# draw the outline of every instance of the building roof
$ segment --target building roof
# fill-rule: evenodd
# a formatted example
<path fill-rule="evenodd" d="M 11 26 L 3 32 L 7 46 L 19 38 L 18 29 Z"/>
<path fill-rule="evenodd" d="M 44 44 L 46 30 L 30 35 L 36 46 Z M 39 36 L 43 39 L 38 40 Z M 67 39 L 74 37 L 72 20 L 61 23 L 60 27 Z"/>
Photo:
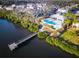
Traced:
<path fill-rule="evenodd" d="M 58 9 L 57 13 L 58 12 L 67 13 L 68 10 L 62 9 Z"/>
<path fill-rule="evenodd" d="M 30 9 L 34 9 L 34 7 L 32 3 L 28 3 L 30 4 L 27 4 L 27 8 Z"/>
<path fill-rule="evenodd" d="M 50 16 L 52 18 L 56 18 L 56 19 L 61 21 L 62 23 L 64 20 L 64 16 L 59 14 L 55 14 Z"/>
<path fill-rule="evenodd" d="M 13 10 L 13 7 L 11 6 L 5 6 L 4 8 L 7 10 Z"/>
<path fill-rule="evenodd" d="M 2 7 L 2 5 L 0 5 L 0 10 Z"/>

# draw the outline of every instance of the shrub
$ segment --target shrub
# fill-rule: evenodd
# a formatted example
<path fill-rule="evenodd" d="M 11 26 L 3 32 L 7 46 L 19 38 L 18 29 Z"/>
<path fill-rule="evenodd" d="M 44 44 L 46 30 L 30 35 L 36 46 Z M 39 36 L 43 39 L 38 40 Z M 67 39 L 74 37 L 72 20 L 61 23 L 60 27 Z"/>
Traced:
<path fill-rule="evenodd" d="M 24 28 L 28 28 L 30 23 L 29 21 L 25 20 L 21 20 L 21 24 Z"/>
<path fill-rule="evenodd" d="M 43 32 L 38 32 L 38 37 L 42 39 L 46 39 L 46 38 L 48 35 L 45 31 Z"/>
<path fill-rule="evenodd" d="M 52 39 L 53 38 L 49 36 L 46 38 L 46 42 L 52 45 L 53 44 L 54 46 L 54 43 Z"/>
<path fill-rule="evenodd" d="M 28 30 L 32 32 L 38 32 L 38 25 L 33 23 L 30 23 L 29 26 Z"/>

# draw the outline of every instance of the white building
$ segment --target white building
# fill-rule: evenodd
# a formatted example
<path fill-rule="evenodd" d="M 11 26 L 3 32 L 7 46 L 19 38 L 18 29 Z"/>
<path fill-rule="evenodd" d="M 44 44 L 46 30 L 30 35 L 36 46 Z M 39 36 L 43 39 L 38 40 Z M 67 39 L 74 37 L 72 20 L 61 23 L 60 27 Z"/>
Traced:
<path fill-rule="evenodd" d="M 13 8 L 17 6 L 14 4 L 11 5 Z"/>
<path fill-rule="evenodd" d="M 37 3 L 37 5 L 36 3 L 37 9 L 41 9 L 42 7 L 42 5 Z"/>
<path fill-rule="evenodd" d="M 7 7 L 3 7 L 7 10 L 13 10 L 13 7 L 9 6 Z"/>
<path fill-rule="evenodd" d="M 62 9 L 58 9 L 57 12 L 57 13 L 64 14 L 68 12 L 68 9 L 60 8 Z"/>
<path fill-rule="evenodd" d="M 2 5 L 0 5 L 0 9 L 2 9 Z"/>
<path fill-rule="evenodd" d="M 27 9 L 34 9 L 33 5 L 34 4 L 31 3 L 27 4 Z"/>
<path fill-rule="evenodd" d="M 15 11 L 16 10 L 18 12 L 24 12 L 25 8 L 25 5 L 16 5 Z"/>
<path fill-rule="evenodd" d="M 56 20 L 56 21 L 60 21 L 58 23 L 60 22 L 63 23 L 64 21 L 64 16 L 57 13 L 58 14 L 51 15 L 50 18 L 52 18 Z"/>
<path fill-rule="evenodd" d="M 15 6 L 16 8 L 16 5 L 14 4 L 10 5 L 12 6 L 5 6 L 4 8 L 7 10 L 13 10 Z"/>
<path fill-rule="evenodd" d="M 16 8 L 24 8 L 26 6 L 24 5 L 16 5 Z"/>

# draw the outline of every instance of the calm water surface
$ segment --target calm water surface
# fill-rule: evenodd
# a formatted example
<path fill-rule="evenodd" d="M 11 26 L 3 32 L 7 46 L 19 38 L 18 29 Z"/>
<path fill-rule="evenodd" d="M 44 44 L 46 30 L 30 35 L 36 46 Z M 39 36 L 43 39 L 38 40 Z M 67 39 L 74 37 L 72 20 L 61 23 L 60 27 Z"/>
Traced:
<path fill-rule="evenodd" d="M 26 42 L 25 42 L 19 46 L 19 48 L 14 51 L 10 51 L 8 47 L 8 43 L 9 44 L 18 40 L 20 40 L 25 37 L 29 35 L 30 34 L 32 34 L 30 32 L 24 29 L 17 25 L 13 24 L 12 23 L 2 19 L 0 19 L 0 57 L 5 57 L 3 58 L 8 57 L 15 57 L 13 58 L 18 57 L 31 57 L 29 58 L 34 57 L 40 57 L 38 58 L 45 57 L 67 57 L 65 58 L 70 57 L 76 57 L 74 56 L 69 54 L 63 51 L 56 47 L 52 46 L 51 46 L 44 41 L 40 40 L 36 37 L 34 37 Z"/>

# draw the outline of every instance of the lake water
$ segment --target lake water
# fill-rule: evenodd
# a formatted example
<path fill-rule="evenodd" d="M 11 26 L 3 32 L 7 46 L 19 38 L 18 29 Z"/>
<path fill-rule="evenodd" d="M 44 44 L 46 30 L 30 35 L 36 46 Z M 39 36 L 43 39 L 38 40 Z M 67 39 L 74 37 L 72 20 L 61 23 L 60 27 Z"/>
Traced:
<path fill-rule="evenodd" d="M 13 51 L 10 51 L 8 47 L 8 43 L 9 44 L 16 41 L 20 40 L 25 37 L 29 35 L 30 34 L 31 34 L 29 31 L 24 29 L 19 26 L 5 20 L 1 19 L 0 20 L 0 57 L 5 57 L 3 58 L 7 57 L 11 57 L 16 58 L 14 57 L 18 58 L 17 57 L 21 58 L 19 57 L 25 58 L 23 57 L 28 57 L 32 58 L 33 57 L 37 57 L 41 58 L 42 57 L 43 58 L 44 57 L 48 58 L 46 57 L 55 57 L 53 58 L 58 57 L 66 57 L 64 58 L 70 57 L 68 58 L 73 57 L 77 57 L 72 55 L 71 55 L 67 53 L 56 47 L 52 46 L 51 46 L 44 41 L 40 40 L 36 37 L 34 37 L 20 45 L 19 48 Z"/>

